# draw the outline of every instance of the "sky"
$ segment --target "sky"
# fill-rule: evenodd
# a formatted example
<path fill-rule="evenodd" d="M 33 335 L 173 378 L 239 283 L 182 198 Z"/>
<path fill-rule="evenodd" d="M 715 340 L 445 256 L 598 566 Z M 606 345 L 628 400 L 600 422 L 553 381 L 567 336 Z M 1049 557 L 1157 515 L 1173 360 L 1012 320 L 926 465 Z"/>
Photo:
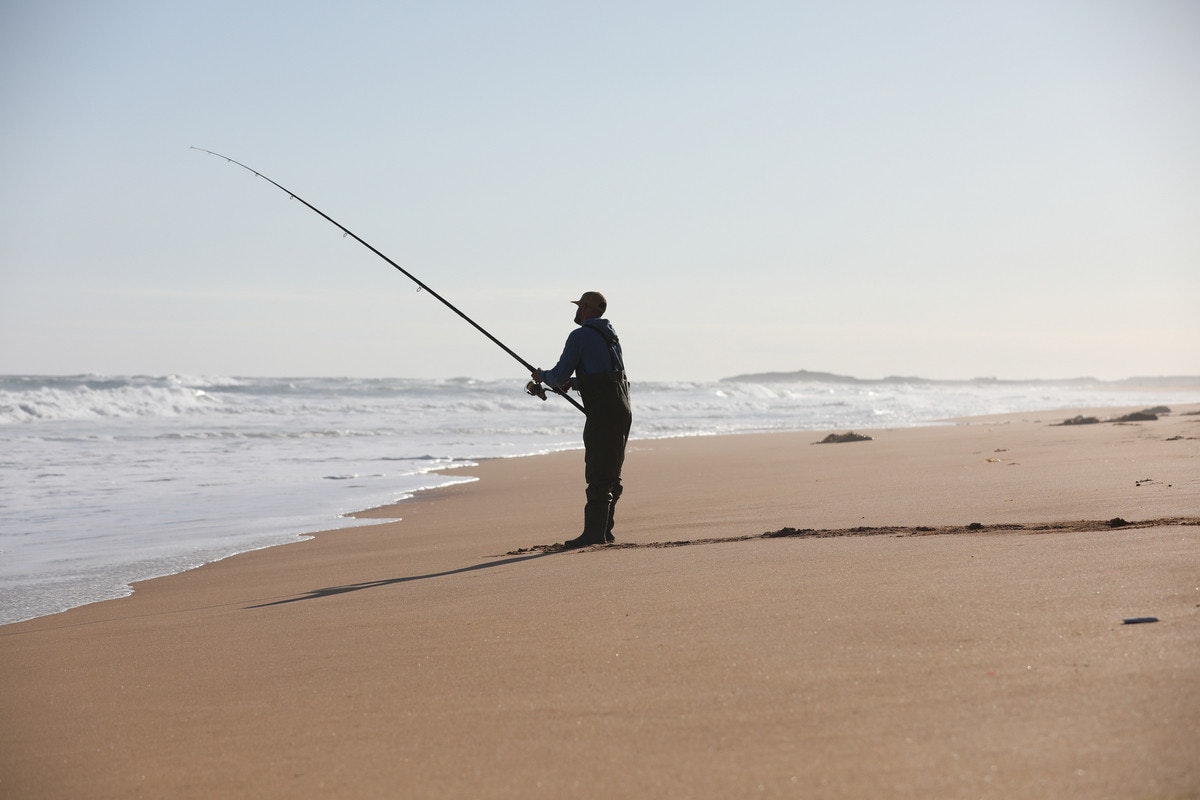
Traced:
<path fill-rule="evenodd" d="M 711 380 L 742 373 L 806 369 L 860 376 L 1047 378 L 1200 375 L 1200 5 L 1192 0 L 1052 0 L 872 2 L 656 2 L 370 2 L 6 0 L 0 9 L 0 374 L 178 374 L 204 376 L 526 377 L 520 364 L 371 252 L 267 181 L 192 147 L 218 151 L 261 172 L 327 213 L 426 283 L 530 363 L 549 368 L 558 357 L 581 291 L 603 291 L 633 380 Z"/>

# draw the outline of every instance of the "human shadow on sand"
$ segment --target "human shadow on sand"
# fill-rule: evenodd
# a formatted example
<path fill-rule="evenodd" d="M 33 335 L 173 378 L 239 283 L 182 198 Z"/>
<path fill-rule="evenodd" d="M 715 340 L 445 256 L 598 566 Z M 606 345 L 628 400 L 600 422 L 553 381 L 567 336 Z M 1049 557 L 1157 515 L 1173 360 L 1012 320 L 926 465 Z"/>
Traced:
<path fill-rule="evenodd" d="M 990 533 L 1016 533 L 1035 534 L 1098 531 L 1122 528 L 1130 529 L 1169 526 L 1200 526 L 1200 517 L 1176 517 L 1131 521 L 1119 517 L 1108 520 L 1082 520 L 1039 523 L 1012 523 L 986 524 L 975 522 L 963 525 L 858 527 L 841 529 L 785 528 L 758 534 L 685 540 L 597 545 L 575 549 L 560 544 L 538 545 L 506 553 L 504 558 L 441 572 L 379 580 L 313 590 L 303 595 L 245 607 L 255 609 L 324 598 L 346 593 L 428 579 L 444 577 L 518 563 L 560 553 L 585 553 L 604 550 L 653 549 L 783 538 L 823 538 L 888 535 L 900 537 Z"/>
<path fill-rule="evenodd" d="M 312 590 L 303 595 L 245 607 L 249 609 L 255 609 L 281 605 L 302 601 L 319 599 L 347 593 L 428 579 L 444 577 L 513 564 L 551 555 L 554 551 L 546 551 L 472 565 L 465 567 L 434 573 L 393 578 Z"/>

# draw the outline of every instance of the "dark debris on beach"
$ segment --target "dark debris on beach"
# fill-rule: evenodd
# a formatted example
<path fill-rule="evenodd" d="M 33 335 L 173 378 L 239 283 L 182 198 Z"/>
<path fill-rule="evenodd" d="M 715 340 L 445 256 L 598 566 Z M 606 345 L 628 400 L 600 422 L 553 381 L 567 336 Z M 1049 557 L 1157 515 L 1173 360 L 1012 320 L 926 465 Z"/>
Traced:
<path fill-rule="evenodd" d="M 871 441 L 874 439 L 870 436 L 864 435 L 853 432 L 838 434 L 831 433 L 819 442 L 812 443 L 817 444 L 842 443 L 864 441 Z"/>
<path fill-rule="evenodd" d="M 819 539 L 846 537 L 884 536 L 905 537 L 940 536 L 979 533 L 1004 534 L 1037 534 L 1079 532 L 1096 532 L 1121 528 L 1135 529 L 1170 526 L 1200 527 L 1200 517 L 1170 517 L 1131 521 L 1117 516 L 1107 520 L 1081 520 L 1038 523 L 1006 523 L 988 524 L 977 522 L 959 525 L 921 526 L 864 526 L 836 529 L 821 529 L 786 527 L 765 533 L 666 541 L 614 543 L 567 550 L 560 544 L 538 545 L 507 552 L 504 556 L 531 556 L 563 552 L 577 554 L 601 551 L 613 551 L 635 549 L 658 549 L 711 544 L 721 544 L 756 540 L 794 538 Z"/>
<path fill-rule="evenodd" d="M 1139 411 L 1130 413 L 1106 420 L 1106 422 L 1117 424 L 1133 422 L 1156 421 L 1159 416 L 1171 414 L 1170 408 L 1165 406 L 1157 406 Z M 1066 426 L 1097 424 L 1102 421 L 1094 416 L 1077 415 L 1058 423 L 1050 423 L 1054 426 Z"/>

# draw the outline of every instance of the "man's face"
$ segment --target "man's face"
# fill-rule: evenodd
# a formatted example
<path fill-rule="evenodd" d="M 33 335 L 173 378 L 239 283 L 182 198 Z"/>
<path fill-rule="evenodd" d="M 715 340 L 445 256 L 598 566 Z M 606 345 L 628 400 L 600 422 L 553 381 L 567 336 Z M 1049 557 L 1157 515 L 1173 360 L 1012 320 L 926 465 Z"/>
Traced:
<path fill-rule="evenodd" d="M 584 305 L 577 305 L 577 310 L 575 316 L 575 323 L 580 326 L 586 321 L 595 318 L 600 318 L 604 315 L 599 309 Z"/>

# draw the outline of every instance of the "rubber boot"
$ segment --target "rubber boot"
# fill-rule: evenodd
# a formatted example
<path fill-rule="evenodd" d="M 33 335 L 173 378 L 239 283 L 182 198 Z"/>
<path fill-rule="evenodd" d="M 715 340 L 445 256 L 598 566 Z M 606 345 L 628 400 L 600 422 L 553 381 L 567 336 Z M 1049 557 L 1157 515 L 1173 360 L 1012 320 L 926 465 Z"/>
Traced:
<path fill-rule="evenodd" d="M 610 486 L 604 485 L 589 485 L 586 494 L 587 500 L 584 511 L 584 532 L 580 538 L 590 543 L 596 544 L 605 543 L 612 520 L 612 510 L 614 502 L 614 494 Z"/>
<path fill-rule="evenodd" d="M 623 486 L 619 483 L 612 487 L 612 499 L 609 505 L 609 510 L 605 535 L 605 543 L 611 543 L 615 541 L 615 537 L 613 533 L 615 516 L 615 509 L 620 498 L 623 492 Z"/>

